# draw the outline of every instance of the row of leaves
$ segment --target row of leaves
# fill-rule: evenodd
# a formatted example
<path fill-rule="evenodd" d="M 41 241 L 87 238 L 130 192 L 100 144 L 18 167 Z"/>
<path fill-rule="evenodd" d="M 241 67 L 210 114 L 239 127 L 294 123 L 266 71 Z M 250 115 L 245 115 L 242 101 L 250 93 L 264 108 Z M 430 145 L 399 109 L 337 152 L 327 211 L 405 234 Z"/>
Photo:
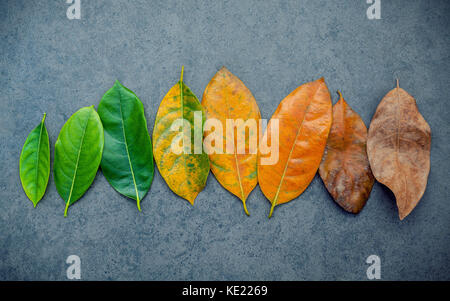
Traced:
<path fill-rule="evenodd" d="M 170 130 L 172 123 L 181 117 L 191 123 L 191 138 L 196 131 L 202 131 L 205 118 L 216 118 L 224 124 L 226 119 L 261 120 L 259 108 L 251 92 L 240 79 L 223 67 L 216 74 L 205 89 L 202 104 L 183 81 L 183 70 L 179 82 L 172 87 L 162 101 L 157 113 L 153 134 L 153 147 L 148 131 L 142 103 L 136 95 L 117 81 L 104 95 L 96 112 L 93 106 L 83 108 L 72 115 L 62 128 L 55 145 L 54 176 L 57 191 L 66 203 L 65 211 L 85 193 L 92 183 L 99 167 L 112 187 L 122 194 L 135 200 L 140 211 L 140 203 L 150 188 L 154 174 L 153 155 L 162 176 L 172 191 L 193 204 L 196 197 L 205 187 L 210 168 L 221 185 L 241 200 L 247 215 L 246 199 L 259 182 L 262 192 L 272 204 L 269 217 L 276 206 L 290 201 L 297 197 L 307 188 L 318 170 L 328 191 L 337 203 L 348 212 L 359 213 L 364 206 L 374 185 L 374 177 L 393 191 L 396 197 L 400 219 L 406 217 L 415 207 L 425 191 L 430 165 L 431 130 L 418 110 L 414 98 L 398 86 L 387 94 L 379 104 L 368 131 L 361 118 L 346 102 L 340 93 L 340 100 L 333 106 L 328 89 L 323 78 L 300 86 L 282 100 L 272 117 L 262 138 L 262 142 L 270 145 L 272 135 L 279 134 L 279 161 L 272 166 L 259 163 L 267 154 L 248 152 L 248 141 L 259 138 L 259 133 L 250 132 L 245 135 L 246 154 L 239 154 L 236 150 L 238 136 L 228 130 L 223 139 L 224 146 L 231 141 L 235 153 L 217 154 L 196 153 L 192 142 L 190 154 L 171 152 L 171 144 L 177 133 Z M 28 135 L 20 157 L 20 177 L 27 196 L 36 206 L 45 193 L 50 173 L 50 148 L 44 120 Z M 202 129 L 193 122 L 195 111 L 204 111 Z M 278 119 L 280 133 L 272 133 L 271 122 Z M 204 131 L 205 138 L 211 132 Z"/>

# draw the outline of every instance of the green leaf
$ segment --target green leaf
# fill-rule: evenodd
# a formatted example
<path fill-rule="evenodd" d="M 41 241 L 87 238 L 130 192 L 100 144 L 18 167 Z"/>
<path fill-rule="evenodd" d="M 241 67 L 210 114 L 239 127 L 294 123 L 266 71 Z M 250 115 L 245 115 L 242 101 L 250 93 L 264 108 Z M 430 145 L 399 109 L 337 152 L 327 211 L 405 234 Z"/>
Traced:
<path fill-rule="evenodd" d="M 64 216 L 67 216 L 68 207 L 78 200 L 86 191 L 92 183 L 96 175 L 101 160 L 104 144 L 103 126 L 99 117 L 93 106 L 82 108 L 72 115 L 62 128 L 55 145 L 54 177 L 57 190 L 60 195 L 66 203 Z"/>
<path fill-rule="evenodd" d="M 45 112 L 43 118 L 39 125 L 32 130 L 28 136 L 22 149 L 20 157 L 20 177 L 23 188 L 27 196 L 33 203 L 35 208 L 45 193 L 49 178 L 50 170 L 50 150 L 48 133 L 44 123 L 46 115 Z"/>
<path fill-rule="evenodd" d="M 98 113 L 103 124 L 105 137 L 105 145 L 101 164 L 102 172 L 112 187 L 122 194 L 137 201 L 137 206 L 140 212 L 140 201 L 144 198 L 150 187 L 153 179 L 154 171 L 152 147 L 151 140 L 148 131 L 145 117 L 143 104 L 135 94 L 117 81 L 116 81 L 113 87 L 105 93 L 98 107 Z"/>
<path fill-rule="evenodd" d="M 197 98 L 193 93 L 183 82 L 183 70 L 179 82 L 173 86 L 161 102 L 156 118 L 153 134 L 154 152 L 155 159 L 159 170 L 162 176 L 172 191 L 189 201 L 193 205 L 196 197 L 201 190 L 205 187 L 207 178 L 209 171 L 209 161 L 208 156 L 203 150 L 202 144 L 203 130 L 203 125 L 205 121 L 205 116 L 201 105 Z M 178 154 L 172 151 L 171 147 L 173 140 L 179 138 L 183 142 L 185 133 L 190 133 L 191 142 L 190 145 L 182 145 L 190 151 Z M 183 131 L 173 131 L 172 126 L 176 120 L 180 120 L 183 119 L 188 122 L 190 129 L 183 126 Z M 202 117 L 198 124 L 194 122 L 194 113 L 199 111 Z M 194 139 L 200 138 L 200 151 L 194 149 Z"/>

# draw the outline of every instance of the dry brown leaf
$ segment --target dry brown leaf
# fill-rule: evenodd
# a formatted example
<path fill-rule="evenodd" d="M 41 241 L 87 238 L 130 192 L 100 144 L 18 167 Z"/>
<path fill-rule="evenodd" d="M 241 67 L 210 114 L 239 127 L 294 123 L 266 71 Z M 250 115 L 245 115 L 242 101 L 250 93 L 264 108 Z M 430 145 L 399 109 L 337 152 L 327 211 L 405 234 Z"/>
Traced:
<path fill-rule="evenodd" d="M 397 80 L 397 87 L 388 93 L 382 100 L 378 106 L 369 128 L 367 146 L 368 156 L 373 173 L 377 181 L 387 186 L 395 195 L 400 219 L 404 219 L 413 210 L 420 200 L 426 188 L 430 165 L 431 130 L 428 124 L 418 110 L 415 99 L 404 90 L 400 88 Z"/>
<path fill-rule="evenodd" d="M 340 99 L 333 107 L 333 120 L 324 155 L 319 170 L 320 175 L 327 189 L 335 201 L 344 209 L 349 212 L 355 213 L 359 213 L 365 205 L 374 184 L 374 178 L 370 168 L 366 150 L 367 133 L 367 129 L 363 121 L 360 117 L 346 102 L 339 91 Z"/>

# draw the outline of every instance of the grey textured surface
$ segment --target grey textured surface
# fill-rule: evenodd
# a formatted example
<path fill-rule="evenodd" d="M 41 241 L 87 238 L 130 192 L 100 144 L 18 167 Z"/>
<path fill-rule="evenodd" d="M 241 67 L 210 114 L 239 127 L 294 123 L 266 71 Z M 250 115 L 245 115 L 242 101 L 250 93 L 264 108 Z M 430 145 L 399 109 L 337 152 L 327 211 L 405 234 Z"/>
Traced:
<path fill-rule="evenodd" d="M 82 20 L 67 20 L 65 1 L 0 0 L 0 163 L 0 280 L 66 280 L 66 257 L 72 254 L 80 255 L 83 280 L 366 280 L 366 258 L 373 253 L 381 257 L 383 280 L 450 280 L 450 249 L 449 136 L 450 2 L 446 0 L 427 1 L 382 1 L 382 20 L 369 21 L 366 16 L 366 0 L 328 1 L 167 1 L 82 1 Z M 18 163 L 21 148 L 28 134 L 45 112 L 52 148 L 60 129 L 69 116 L 82 106 L 96 105 L 117 78 L 143 100 L 150 131 L 161 99 L 178 78 L 183 63 L 185 81 L 199 98 L 210 79 L 223 64 L 247 84 L 257 100 L 263 118 L 270 118 L 280 101 L 300 84 L 324 76 L 335 101 L 337 88 L 368 125 L 379 101 L 394 85 L 394 78 L 400 78 L 400 85 L 416 98 L 420 110 L 432 129 L 432 160 L 428 187 L 419 205 L 403 222 L 399 221 L 393 195 L 379 183 L 375 185 L 366 207 L 356 216 L 344 212 L 331 199 L 318 175 L 301 196 L 287 204 L 277 207 L 272 220 L 267 218 L 270 206 L 258 186 L 250 195 L 248 206 L 251 216 L 246 217 L 239 200 L 224 190 L 211 173 L 205 189 L 198 197 L 194 207 L 172 193 L 157 171 L 150 192 L 142 202 L 142 213 L 138 212 L 134 202 L 119 195 L 106 181 L 100 171 L 86 195 L 69 209 L 69 218 L 63 219 L 64 202 L 57 194 L 52 177 L 45 196 L 35 210 L 20 186 Z"/>

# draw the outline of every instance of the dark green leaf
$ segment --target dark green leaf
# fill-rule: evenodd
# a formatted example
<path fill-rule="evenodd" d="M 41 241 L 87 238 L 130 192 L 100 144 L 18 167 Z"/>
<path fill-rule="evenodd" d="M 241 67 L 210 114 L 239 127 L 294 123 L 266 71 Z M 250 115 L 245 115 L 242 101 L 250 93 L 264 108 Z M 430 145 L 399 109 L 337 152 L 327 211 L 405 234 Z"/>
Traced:
<path fill-rule="evenodd" d="M 104 126 L 105 140 L 105 146 L 101 163 L 102 172 L 110 184 L 120 193 L 137 201 L 138 210 L 140 210 L 140 200 L 142 200 L 148 191 L 151 185 L 154 172 L 152 148 L 151 140 L 148 131 L 142 103 L 136 95 L 117 81 L 113 87 L 105 93 L 98 107 L 98 113 Z"/>

